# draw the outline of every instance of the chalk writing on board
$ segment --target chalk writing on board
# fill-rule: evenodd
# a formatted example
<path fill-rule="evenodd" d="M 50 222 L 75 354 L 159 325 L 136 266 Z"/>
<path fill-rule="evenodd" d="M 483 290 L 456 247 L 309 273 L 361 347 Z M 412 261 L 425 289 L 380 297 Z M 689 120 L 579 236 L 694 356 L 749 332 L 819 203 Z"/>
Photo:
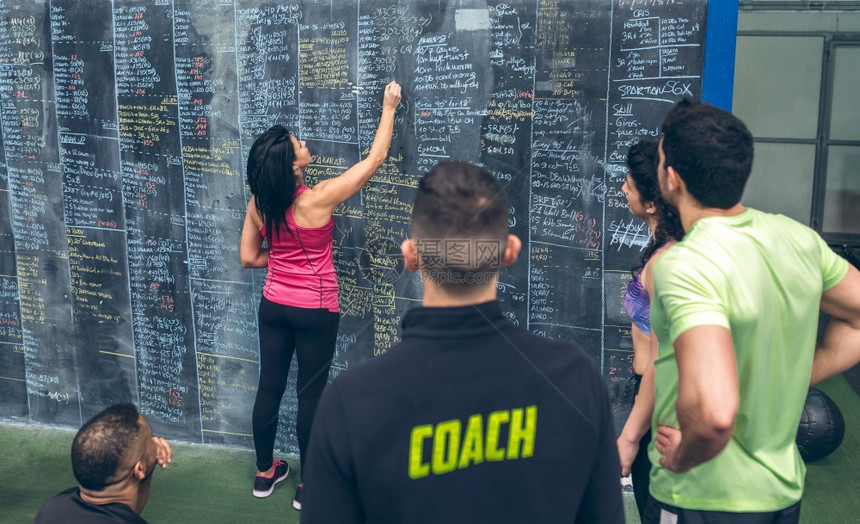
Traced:
<path fill-rule="evenodd" d="M 478 8 L 434 2 L 298 0 L 285 3 L 225 0 L 0 2 L 0 199 L 8 213 L 0 218 L 0 349 L 0 405 L 0 416 L 27 416 L 36 421 L 76 425 L 109 402 L 136 401 L 159 433 L 174 438 L 250 446 L 250 417 L 259 369 L 256 308 L 266 271 L 241 269 L 236 252 L 248 197 L 243 171 L 250 144 L 269 126 L 280 123 L 308 144 L 315 159 L 303 174 L 308 185 L 338 176 L 367 155 L 379 120 L 382 88 L 394 78 L 405 86 L 389 158 L 365 188 L 335 210 L 334 258 L 339 277 L 341 322 L 331 376 L 389 350 L 399 339 L 399 324 L 407 310 L 421 302 L 420 280 L 403 269 L 398 246 L 410 233 L 411 201 L 420 177 L 442 159 L 464 159 L 487 167 L 510 194 L 511 230 L 525 242 L 520 262 L 502 271 L 497 291 L 511 321 L 545 336 L 576 340 L 601 366 L 622 411 L 622 385 L 631 372 L 629 323 L 619 304 L 630 271 L 651 238 L 647 226 L 629 215 L 623 192 L 627 149 L 640 138 L 657 138 L 664 113 L 677 98 L 700 95 L 706 1 L 636 0 L 546 0 L 490 1 Z M 280 425 L 278 447 L 296 451 L 290 423 Z M 288 390 L 281 416 L 286 422 L 295 417 L 295 392 Z"/>

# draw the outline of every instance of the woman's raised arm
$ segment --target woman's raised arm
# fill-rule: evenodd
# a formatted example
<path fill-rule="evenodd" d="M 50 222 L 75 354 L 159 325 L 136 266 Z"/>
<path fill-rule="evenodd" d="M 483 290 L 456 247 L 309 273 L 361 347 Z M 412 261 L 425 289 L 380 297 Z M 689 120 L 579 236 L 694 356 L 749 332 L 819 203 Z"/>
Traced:
<path fill-rule="evenodd" d="M 393 81 L 385 87 L 382 113 L 375 137 L 370 149 L 368 156 L 337 177 L 322 181 L 306 192 L 297 201 L 297 210 L 303 215 L 307 213 L 315 215 L 321 211 L 325 211 L 330 214 L 336 207 L 353 196 L 369 181 L 372 176 L 384 163 L 387 157 L 392 138 L 395 113 L 401 99 L 401 86 Z"/>

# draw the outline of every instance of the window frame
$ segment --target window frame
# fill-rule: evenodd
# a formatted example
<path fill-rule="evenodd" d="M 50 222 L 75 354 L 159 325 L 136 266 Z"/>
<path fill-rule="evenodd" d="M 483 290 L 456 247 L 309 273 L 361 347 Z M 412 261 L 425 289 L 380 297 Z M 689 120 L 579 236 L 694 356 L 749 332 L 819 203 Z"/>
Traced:
<path fill-rule="evenodd" d="M 837 47 L 860 47 L 860 33 L 839 33 L 828 31 L 739 30 L 736 37 L 823 37 L 820 89 L 817 131 L 815 138 L 783 138 L 768 136 L 754 136 L 755 143 L 815 145 L 815 153 L 810 212 L 808 224 L 821 235 L 830 245 L 860 246 L 860 233 L 834 232 L 822 232 L 825 204 L 828 152 L 830 146 L 860 146 L 860 140 L 831 140 L 829 136 L 830 126 L 833 109 L 833 95 L 835 72 L 835 51 Z M 750 11 L 769 10 L 778 10 L 775 5 L 782 6 L 782 10 L 798 12 L 822 10 L 795 5 L 755 2 L 743 2 L 739 9 Z M 852 2 L 856 9 L 860 11 L 860 2 Z"/>
<path fill-rule="evenodd" d="M 823 72 L 826 76 L 822 82 L 822 103 L 825 107 L 819 113 L 819 144 L 816 151 L 816 170 L 813 185 L 812 220 L 813 228 L 821 233 L 828 243 L 860 246 L 860 233 L 836 232 L 822 231 L 825 206 L 829 152 L 831 146 L 848 146 L 860 148 L 860 140 L 830 139 L 830 130 L 834 108 L 833 103 L 833 91 L 835 86 L 836 64 L 835 54 L 838 48 L 860 48 L 860 35 L 849 36 L 841 34 L 825 40 L 825 60 L 823 64 Z"/>

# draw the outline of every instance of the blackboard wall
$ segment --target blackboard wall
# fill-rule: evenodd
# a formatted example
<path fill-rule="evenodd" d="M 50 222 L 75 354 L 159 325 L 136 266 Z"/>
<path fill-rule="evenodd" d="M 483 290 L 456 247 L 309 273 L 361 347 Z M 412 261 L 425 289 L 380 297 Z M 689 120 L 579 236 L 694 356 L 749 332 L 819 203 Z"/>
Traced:
<path fill-rule="evenodd" d="M 359 1 L 268 2 L 259 0 L 33 1 L 0 2 L 0 418 L 76 427 L 112 402 L 135 401 L 158 434 L 175 439 L 251 446 L 250 419 L 258 371 L 256 309 L 265 272 L 242 270 L 237 259 L 239 236 L 248 195 L 244 181 L 244 161 L 255 136 L 274 124 L 284 124 L 307 142 L 316 160 L 304 173 L 309 183 L 342 173 L 368 150 L 380 115 L 382 86 L 394 78 L 405 87 L 389 161 L 362 192 L 336 211 L 335 257 L 340 279 L 342 322 L 331 376 L 388 350 L 397 340 L 403 312 L 420 303 L 420 283 L 402 268 L 398 243 L 407 236 L 412 191 L 421 175 L 442 158 L 464 159 L 486 165 L 511 194 L 511 227 L 525 243 L 520 262 L 502 273 L 499 295 L 513 321 L 545 336 L 575 340 L 600 364 L 623 416 L 619 397 L 631 372 L 630 324 L 621 307 L 622 291 L 650 233 L 642 222 L 630 217 L 621 188 L 626 173 L 625 152 L 638 138 L 657 137 L 664 114 L 680 96 L 701 97 L 707 2 L 702 0 Z M 278 448 L 297 450 L 290 429 L 295 408 L 293 377 L 283 406 Z"/>

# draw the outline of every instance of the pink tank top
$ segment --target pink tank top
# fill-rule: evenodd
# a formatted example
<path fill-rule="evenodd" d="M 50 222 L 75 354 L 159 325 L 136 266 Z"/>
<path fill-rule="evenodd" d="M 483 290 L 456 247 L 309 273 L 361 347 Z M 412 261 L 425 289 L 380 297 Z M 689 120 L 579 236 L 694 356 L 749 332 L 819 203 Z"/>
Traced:
<path fill-rule="evenodd" d="M 263 290 L 263 296 L 273 302 L 289 306 L 313 309 L 327 309 L 332 312 L 338 312 L 338 284 L 332 254 L 334 223 L 333 217 L 325 226 L 311 228 L 298 226 L 294 219 L 291 206 L 286 213 L 286 219 L 290 232 L 281 228 L 272 240 L 266 239 L 269 246 L 268 272 Z M 310 188 L 302 186 L 297 189 L 296 198 Z M 258 228 L 265 239 L 265 226 Z"/>

